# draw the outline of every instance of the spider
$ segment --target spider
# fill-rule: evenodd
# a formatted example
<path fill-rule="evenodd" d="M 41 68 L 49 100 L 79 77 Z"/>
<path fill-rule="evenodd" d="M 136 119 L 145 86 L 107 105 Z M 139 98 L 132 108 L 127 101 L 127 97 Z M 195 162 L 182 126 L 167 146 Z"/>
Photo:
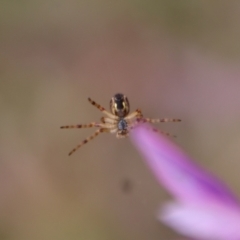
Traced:
<path fill-rule="evenodd" d="M 75 128 L 87 128 L 96 127 L 98 128 L 95 133 L 84 140 L 82 142 L 69 152 L 69 155 L 73 154 L 77 150 L 83 145 L 87 143 L 96 137 L 101 133 L 105 132 L 116 133 L 116 138 L 123 138 L 127 137 L 130 131 L 139 123 L 143 123 L 150 122 L 148 123 L 171 122 L 178 122 L 182 120 L 178 119 L 172 119 L 168 118 L 158 119 L 144 118 L 142 114 L 141 110 L 137 109 L 137 110 L 129 114 L 130 108 L 128 99 L 124 94 L 118 93 L 113 96 L 110 101 L 110 108 L 111 112 L 109 112 L 104 108 L 88 97 L 88 101 L 94 106 L 97 107 L 100 111 L 106 115 L 106 117 L 102 117 L 100 123 L 92 122 L 88 124 L 68 125 L 59 127 L 62 129 Z M 151 129 L 154 131 L 159 132 L 169 136 L 171 136 L 170 134 L 160 131 L 154 128 Z"/>

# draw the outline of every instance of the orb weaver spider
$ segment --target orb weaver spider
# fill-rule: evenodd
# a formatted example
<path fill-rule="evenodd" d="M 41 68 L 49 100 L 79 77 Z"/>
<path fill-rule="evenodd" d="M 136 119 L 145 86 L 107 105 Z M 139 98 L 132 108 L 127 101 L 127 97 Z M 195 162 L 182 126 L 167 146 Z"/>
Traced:
<path fill-rule="evenodd" d="M 116 133 L 116 138 L 123 138 L 127 137 L 129 133 L 134 127 L 140 123 L 144 123 L 149 122 L 149 123 L 170 122 L 178 122 L 182 120 L 178 119 L 172 119 L 168 118 L 158 119 L 144 118 L 142 114 L 141 110 L 137 109 L 137 110 L 129 114 L 130 108 L 129 102 L 126 96 L 122 94 L 118 93 L 113 96 L 110 101 L 110 108 L 111 112 L 109 112 L 99 104 L 89 98 L 88 100 L 93 106 L 97 107 L 100 111 L 106 115 L 106 117 L 102 117 L 100 123 L 92 122 L 88 124 L 68 125 L 59 127 L 62 129 L 77 128 L 87 128 L 96 127 L 98 128 L 95 133 L 84 140 L 82 142 L 69 152 L 69 155 L 73 154 L 77 150 L 83 145 L 87 143 L 91 140 L 98 136 L 100 133 L 105 132 Z M 159 129 L 152 128 L 153 131 L 159 132 L 169 136 L 172 136 L 168 133 L 164 132 L 157 130 Z"/>

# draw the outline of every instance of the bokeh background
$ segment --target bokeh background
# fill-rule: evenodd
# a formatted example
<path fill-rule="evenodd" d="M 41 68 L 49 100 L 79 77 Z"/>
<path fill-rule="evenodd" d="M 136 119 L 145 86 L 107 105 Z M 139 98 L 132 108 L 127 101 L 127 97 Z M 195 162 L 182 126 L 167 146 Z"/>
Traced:
<path fill-rule="evenodd" d="M 173 240 L 182 238 L 156 220 L 156 212 L 162 202 L 167 201 L 170 197 L 156 182 L 154 178 L 129 140 L 117 140 L 113 135 L 103 134 L 79 150 L 72 157 L 67 156 L 68 152 L 82 140 L 93 132 L 93 129 L 73 130 L 59 130 L 60 125 L 86 123 L 100 119 L 101 113 L 87 102 L 89 96 L 107 108 L 113 93 L 122 92 L 128 96 L 132 111 L 139 107 L 147 117 L 174 117 L 183 119 L 181 123 L 162 124 L 158 126 L 161 130 L 167 131 L 178 136 L 175 141 L 200 164 L 221 178 L 240 196 L 239 176 L 240 158 L 240 113 L 239 109 L 240 95 L 240 70 L 239 66 L 240 54 L 240 1 L 195 1 L 189 0 L 175 1 L 163 0 L 136 1 L 74 0 L 65 1 L 59 0 L 24 1 L 2 0 L 0 4 L 0 184 L 0 240 L 37 240 L 60 239 L 105 240 L 109 239 L 122 240 L 155 240 L 160 239 Z"/>

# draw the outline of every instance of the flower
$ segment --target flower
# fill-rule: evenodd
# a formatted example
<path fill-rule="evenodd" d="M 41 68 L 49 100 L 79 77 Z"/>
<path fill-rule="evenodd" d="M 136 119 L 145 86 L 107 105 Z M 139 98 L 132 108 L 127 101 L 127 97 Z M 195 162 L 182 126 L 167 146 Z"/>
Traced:
<path fill-rule="evenodd" d="M 240 205 L 238 200 L 226 186 L 222 182 L 199 166 L 177 146 L 164 136 L 156 133 L 143 126 L 138 126 L 132 133 L 131 138 L 134 144 L 143 156 L 145 161 L 160 184 L 174 197 L 173 201 L 165 204 L 158 213 L 159 220 L 181 234 L 190 237 L 197 239 L 218 240 L 240 240 Z"/>

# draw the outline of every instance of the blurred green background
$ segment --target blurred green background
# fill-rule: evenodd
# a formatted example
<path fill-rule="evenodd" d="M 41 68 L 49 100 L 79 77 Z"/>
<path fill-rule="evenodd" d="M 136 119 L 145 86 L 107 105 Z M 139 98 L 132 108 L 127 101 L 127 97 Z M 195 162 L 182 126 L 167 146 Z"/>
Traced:
<path fill-rule="evenodd" d="M 240 70 L 239 66 L 240 54 L 240 1 L 201 1 L 189 0 L 171 1 L 165 0 L 133 1 L 64 1 L 60 0 L 24 1 L 2 0 L 0 4 L 0 217 L 0 240 L 21 240 L 75 239 L 88 240 L 133 240 L 180 239 L 178 235 L 157 221 L 155 217 L 158 207 L 169 198 L 165 190 L 158 185 L 129 140 L 117 140 L 114 135 L 103 134 L 80 149 L 69 158 L 67 153 L 86 137 L 92 133 L 94 129 L 72 130 L 59 130 L 60 125 L 84 123 L 98 120 L 103 115 L 87 102 L 88 96 L 108 109 L 110 97 L 119 91 L 129 96 L 132 111 L 139 107 L 145 116 L 157 118 L 170 117 L 181 118 L 184 122 L 164 124 L 156 126 L 178 136 L 175 141 L 203 166 L 224 180 L 240 196 L 239 178 L 240 156 L 240 113 L 239 109 Z"/>

